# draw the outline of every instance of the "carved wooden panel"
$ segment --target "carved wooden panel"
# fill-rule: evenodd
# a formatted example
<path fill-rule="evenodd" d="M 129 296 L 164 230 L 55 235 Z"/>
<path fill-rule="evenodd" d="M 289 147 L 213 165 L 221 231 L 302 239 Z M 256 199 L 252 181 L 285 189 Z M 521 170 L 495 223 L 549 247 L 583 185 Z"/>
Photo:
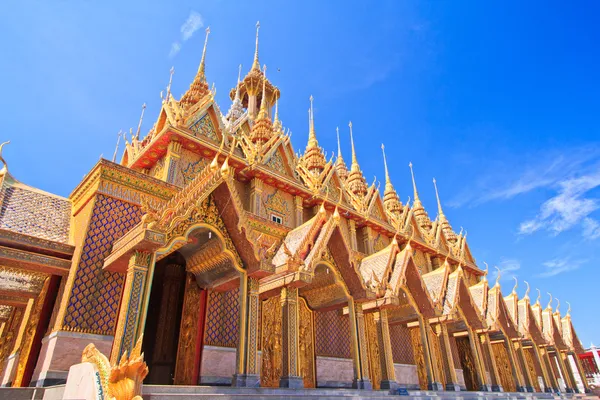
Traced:
<path fill-rule="evenodd" d="M 510 362 L 508 353 L 504 343 L 492 343 L 493 356 L 495 357 L 496 363 L 500 377 L 501 384 L 506 392 L 516 392 L 516 385 L 512 374 L 512 370 Z"/>
<path fill-rule="evenodd" d="M 533 351 L 530 347 L 529 349 L 524 349 L 525 358 L 528 370 L 533 381 L 534 388 L 539 392 L 541 391 L 539 383 L 538 376 L 541 376 L 536 367 L 537 366 L 534 359 Z"/>
<path fill-rule="evenodd" d="M 282 370 L 282 310 L 279 296 L 274 296 L 262 302 L 262 319 L 261 323 L 262 327 L 262 336 L 261 340 L 262 344 L 261 381 L 261 387 L 279 387 L 279 381 L 281 376 Z"/>
<path fill-rule="evenodd" d="M 456 341 L 459 357 L 463 371 L 463 375 L 465 380 L 465 385 L 467 389 L 471 391 L 478 390 L 478 382 L 475 363 L 470 343 L 468 337 L 458 337 Z"/>
<path fill-rule="evenodd" d="M 378 342 L 376 322 L 375 322 L 373 313 L 364 314 L 365 325 L 367 340 L 368 358 L 371 375 L 370 377 L 374 389 L 379 390 L 382 375 L 381 371 L 379 342 Z"/>
<path fill-rule="evenodd" d="M 179 385 L 196 385 L 198 377 L 194 375 L 197 351 L 197 346 L 198 332 L 200 328 L 200 321 L 201 314 L 200 309 L 200 300 L 202 291 L 198 286 L 195 278 L 193 274 L 187 273 L 186 279 L 184 301 L 180 329 L 179 341 L 176 365 L 174 384 Z"/>
<path fill-rule="evenodd" d="M 313 313 L 309 308 L 304 298 L 299 298 L 299 352 L 300 374 L 303 378 L 305 388 L 314 388 L 316 384 L 315 357 L 315 338 Z"/>
<path fill-rule="evenodd" d="M 419 385 L 422 390 L 427 390 L 428 382 L 424 355 L 423 346 L 421 338 L 420 327 L 415 327 L 410 329 L 410 333 L 413 350 L 415 361 L 417 368 L 417 372 L 419 381 Z"/>
<path fill-rule="evenodd" d="M 438 376 L 438 380 L 444 388 L 446 384 L 446 374 L 442 357 L 444 356 L 441 350 L 440 342 L 443 338 L 435 333 L 432 326 L 428 328 L 432 331 L 430 332 L 431 342 L 430 349 L 434 354 L 436 362 L 435 369 L 436 367 L 436 375 Z"/>

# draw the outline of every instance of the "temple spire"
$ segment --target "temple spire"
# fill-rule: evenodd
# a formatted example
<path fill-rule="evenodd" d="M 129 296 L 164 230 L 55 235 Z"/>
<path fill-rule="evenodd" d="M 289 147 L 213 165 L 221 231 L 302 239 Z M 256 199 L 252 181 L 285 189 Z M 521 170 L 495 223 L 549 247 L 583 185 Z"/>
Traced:
<path fill-rule="evenodd" d="M 350 120 L 349 124 L 350 134 L 351 144 L 352 154 L 352 158 L 351 171 L 359 171 L 359 166 L 357 160 L 354 143 L 353 138 L 352 122 Z"/>
<path fill-rule="evenodd" d="M 431 221 L 420 200 L 417 189 L 416 184 L 413 168 L 412 162 L 409 162 L 409 166 L 411 173 L 412 180 L 414 193 L 413 205 L 414 215 L 417 222 L 422 229 L 430 230 L 432 227 Z"/>
<path fill-rule="evenodd" d="M 239 100 L 240 98 L 240 88 L 241 76 L 242 64 L 239 64 L 238 71 L 237 85 L 236 86 L 235 99 Z"/>
<path fill-rule="evenodd" d="M 310 100 L 309 119 L 309 140 L 308 145 L 311 146 L 318 146 L 314 124 L 314 116 L 313 101 L 314 99 L 312 95 L 311 95 L 309 99 Z"/>
<path fill-rule="evenodd" d="M 264 78 L 262 84 L 262 99 L 260 108 L 259 113 L 257 119 L 263 119 L 267 117 L 268 116 L 267 112 L 266 103 L 266 74 L 267 68 L 265 64 L 263 67 L 263 72 Z"/>
<path fill-rule="evenodd" d="M 352 153 L 352 162 L 350 172 L 348 176 L 347 183 L 348 187 L 353 194 L 360 196 L 365 196 L 367 192 L 367 187 L 366 182 L 358 164 L 356 154 L 353 137 L 352 123 L 350 120 L 349 124 Z"/>
<path fill-rule="evenodd" d="M 171 96 L 171 92 L 172 80 L 174 73 L 174 66 L 172 66 L 169 72 L 170 72 L 170 76 L 169 81 L 167 88 L 166 96 L 165 101 L 167 101 L 168 102 Z"/>
<path fill-rule="evenodd" d="M 396 215 L 401 212 L 402 205 L 396 192 L 391 182 L 389 174 L 384 144 L 381 144 L 381 146 L 383 157 L 385 173 L 385 177 L 386 181 L 383 200 L 384 206 L 388 211 Z"/>
<path fill-rule="evenodd" d="M 413 168 L 413 166 L 412 162 L 409 162 L 409 166 L 411 173 L 413 187 L 414 195 L 414 203 L 420 203 L 420 199 L 419 198 L 417 189 L 416 184 Z"/>
<path fill-rule="evenodd" d="M 345 181 L 348 176 L 348 172 L 347 167 L 344 161 L 342 156 L 341 149 L 339 134 L 339 129 L 340 128 L 336 127 L 337 142 L 338 148 L 338 152 L 337 159 L 335 165 L 338 176 L 344 181 Z"/>
<path fill-rule="evenodd" d="M 309 97 L 310 103 L 310 107 L 308 111 L 309 121 L 309 136 L 308 141 L 303 158 L 306 167 L 312 174 L 320 174 L 325 168 L 327 162 L 320 148 L 316 137 L 316 133 L 314 125 L 314 110 L 313 103 L 314 99 L 312 95 Z"/>
<path fill-rule="evenodd" d="M 145 102 L 142 106 L 142 110 L 138 125 L 136 133 L 136 138 L 138 141 L 140 136 L 141 126 L 143 121 L 144 113 L 146 108 L 146 104 Z"/>
<path fill-rule="evenodd" d="M 258 54 L 259 48 L 259 33 L 260 23 L 261 22 L 257 21 L 256 26 L 256 41 L 254 57 L 253 63 L 251 69 L 260 70 L 260 66 Z"/>
<path fill-rule="evenodd" d="M 384 167 L 385 171 L 386 187 L 386 191 L 388 187 L 388 185 L 389 185 L 393 191 L 393 186 L 392 186 L 389 174 L 387 162 L 386 157 L 384 144 L 382 142 L 381 147 L 383 155 Z"/>
<path fill-rule="evenodd" d="M 241 74 L 242 64 L 240 64 L 238 70 L 238 77 L 236 89 L 235 96 L 228 112 L 225 118 L 230 124 L 236 121 L 242 116 L 244 112 L 242 103 L 240 97 L 240 90 Z"/>
<path fill-rule="evenodd" d="M 200 77 L 204 82 L 206 81 L 205 70 L 205 61 L 207 45 L 208 41 L 208 37 L 210 33 L 210 27 L 207 27 L 206 32 L 205 40 L 203 50 L 200 64 L 198 70 L 198 74 Z"/>
<path fill-rule="evenodd" d="M 262 90 L 263 100 L 257 117 L 251 131 L 250 136 L 252 141 L 261 145 L 265 143 L 272 137 L 273 131 L 272 132 L 273 127 L 267 111 L 266 98 L 266 87 L 265 89 L 266 81 L 266 64 L 263 69 L 263 73 L 265 78 L 262 83 L 263 85 Z"/>
<path fill-rule="evenodd" d="M 437 179 L 433 178 L 433 182 L 436 194 L 437 203 L 438 205 L 438 213 L 440 216 L 444 215 L 442 208 L 438 190 L 436 180 Z"/>

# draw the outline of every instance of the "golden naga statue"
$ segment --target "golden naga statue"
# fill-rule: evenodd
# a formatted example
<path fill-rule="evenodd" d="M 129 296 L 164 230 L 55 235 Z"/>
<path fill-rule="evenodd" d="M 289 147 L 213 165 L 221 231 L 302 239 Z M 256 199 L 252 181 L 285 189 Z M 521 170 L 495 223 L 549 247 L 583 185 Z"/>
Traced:
<path fill-rule="evenodd" d="M 149 371 L 141 351 L 143 336 L 142 334 L 128 357 L 126 353 L 124 353 L 118 365 L 111 366 L 109 359 L 96 348 L 94 344 L 90 343 L 84 350 L 82 354 L 82 362 L 88 362 L 96 365 L 98 369 L 101 387 L 103 392 L 108 400 L 143 400 L 141 395 L 142 391 L 142 383 Z"/>

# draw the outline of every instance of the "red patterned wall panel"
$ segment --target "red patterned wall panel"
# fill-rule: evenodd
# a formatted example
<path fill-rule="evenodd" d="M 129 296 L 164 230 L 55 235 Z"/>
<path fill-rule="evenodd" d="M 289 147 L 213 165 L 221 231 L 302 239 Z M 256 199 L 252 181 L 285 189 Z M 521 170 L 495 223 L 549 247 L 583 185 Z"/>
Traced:
<path fill-rule="evenodd" d="M 318 312 L 314 313 L 316 343 L 316 356 L 322 356 L 345 358 L 351 358 L 351 352 L 349 318 L 340 314 L 340 310 L 332 310 L 334 311 Z"/>
<path fill-rule="evenodd" d="M 239 309 L 239 289 L 237 288 L 227 292 L 222 292 L 210 291 L 208 297 L 205 336 L 204 344 L 209 345 L 234 348 L 237 347 L 238 339 Z"/>
<path fill-rule="evenodd" d="M 393 359 L 394 363 L 406 364 L 410 364 L 414 365 L 415 363 L 409 328 L 403 325 L 393 325 L 389 327 L 390 331 L 390 338 L 391 342 Z"/>

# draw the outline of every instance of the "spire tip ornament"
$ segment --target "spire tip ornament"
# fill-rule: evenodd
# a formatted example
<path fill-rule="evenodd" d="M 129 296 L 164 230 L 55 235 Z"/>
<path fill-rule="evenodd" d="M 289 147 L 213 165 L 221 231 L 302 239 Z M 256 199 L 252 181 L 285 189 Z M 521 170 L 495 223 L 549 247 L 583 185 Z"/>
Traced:
<path fill-rule="evenodd" d="M 251 69 L 260 70 L 260 66 L 258 54 L 259 48 L 259 33 L 260 23 L 261 22 L 257 21 L 256 26 L 256 38 L 255 51 L 253 63 Z"/>
<path fill-rule="evenodd" d="M 546 308 L 549 309 L 551 309 L 551 305 L 553 300 L 552 294 L 549 292 L 546 293 L 550 296 L 550 299 Z"/>
<path fill-rule="evenodd" d="M 517 277 L 513 275 L 513 279 L 515 280 L 515 284 L 512 290 L 513 295 L 514 294 L 517 294 L 517 291 L 516 291 L 518 287 L 518 281 Z"/>
<path fill-rule="evenodd" d="M 529 298 L 530 286 L 528 282 L 524 280 L 524 282 L 526 285 L 527 286 L 526 291 L 524 298 L 530 299 Z"/>
<path fill-rule="evenodd" d="M 497 270 L 496 282 L 495 283 L 495 287 L 496 287 L 500 288 L 500 284 L 501 270 L 496 266 L 493 267 Z"/>
<path fill-rule="evenodd" d="M 538 295 L 536 299 L 536 304 L 539 305 L 540 305 L 541 296 L 541 292 L 540 289 L 536 288 L 536 290 L 538 293 Z"/>

